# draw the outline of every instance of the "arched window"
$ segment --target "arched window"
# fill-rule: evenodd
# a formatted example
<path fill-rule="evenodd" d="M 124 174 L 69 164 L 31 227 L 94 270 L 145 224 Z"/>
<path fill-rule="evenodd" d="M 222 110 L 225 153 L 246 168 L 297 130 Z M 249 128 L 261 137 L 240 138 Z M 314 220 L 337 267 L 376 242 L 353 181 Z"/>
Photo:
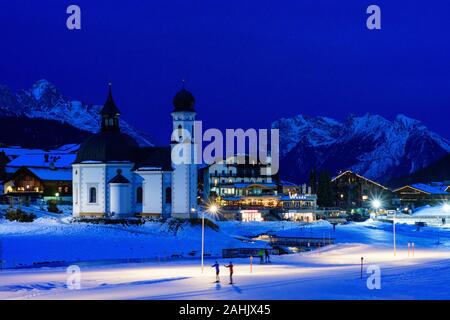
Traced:
<path fill-rule="evenodd" d="M 182 136 L 182 131 L 183 133 L 182 128 L 182 126 L 180 125 L 178 125 L 178 132 L 179 140 L 181 141 L 183 137 Z"/>
<path fill-rule="evenodd" d="M 169 187 L 166 188 L 165 197 L 165 202 L 166 204 L 170 204 L 172 201 L 172 195 L 171 188 Z"/>
<path fill-rule="evenodd" d="M 94 203 L 98 202 L 96 200 L 96 189 L 95 187 L 91 187 L 89 190 L 89 203 Z"/>
<path fill-rule="evenodd" d="M 143 200 L 143 189 L 142 187 L 138 187 L 136 190 L 136 203 L 142 204 Z"/>

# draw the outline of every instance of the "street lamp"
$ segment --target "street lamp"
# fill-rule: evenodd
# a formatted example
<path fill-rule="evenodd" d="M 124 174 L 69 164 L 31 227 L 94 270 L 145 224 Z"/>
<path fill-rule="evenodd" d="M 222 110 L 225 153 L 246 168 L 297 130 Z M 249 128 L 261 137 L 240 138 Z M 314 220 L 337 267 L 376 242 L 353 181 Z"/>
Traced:
<path fill-rule="evenodd" d="M 214 215 L 217 214 L 218 210 L 218 206 L 215 204 L 213 204 L 209 206 L 208 211 L 209 212 Z"/>
<path fill-rule="evenodd" d="M 396 233 L 395 222 L 396 216 L 396 212 L 395 210 L 393 217 L 393 242 L 394 252 L 394 256 L 396 256 Z M 383 204 L 381 200 L 376 198 L 372 200 L 372 207 L 377 211 L 381 208 Z"/>
<path fill-rule="evenodd" d="M 205 226 L 205 222 L 204 224 L 205 218 L 205 210 L 202 210 L 202 235 L 201 254 L 201 272 L 203 275 L 204 269 L 204 244 Z M 213 215 L 216 215 L 219 209 L 217 205 L 213 203 L 208 206 L 207 211 Z"/>
<path fill-rule="evenodd" d="M 382 205 L 381 201 L 379 199 L 376 199 L 372 200 L 372 207 L 376 210 L 380 209 Z"/>

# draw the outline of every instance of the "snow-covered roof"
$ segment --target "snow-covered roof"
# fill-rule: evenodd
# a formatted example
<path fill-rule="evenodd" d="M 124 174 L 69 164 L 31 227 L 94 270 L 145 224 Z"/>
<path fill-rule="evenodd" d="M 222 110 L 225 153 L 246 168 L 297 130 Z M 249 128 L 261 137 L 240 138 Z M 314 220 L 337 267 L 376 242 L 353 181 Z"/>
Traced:
<path fill-rule="evenodd" d="M 280 183 L 280 185 L 288 187 L 290 186 L 295 187 L 300 185 L 284 180 L 281 180 Z"/>
<path fill-rule="evenodd" d="M 71 164 L 75 161 L 76 154 L 62 153 L 44 153 L 30 154 L 26 154 L 20 156 L 8 163 L 7 167 L 15 167 L 13 168 L 26 167 L 49 168 L 52 163 L 55 168 L 71 168 Z M 48 161 L 46 161 L 46 155 L 48 155 Z"/>
<path fill-rule="evenodd" d="M 332 177 L 332 181 L 334 181 L 347 174 L 353 174 L 357 176 L 357 177 L 367 181 L 380 187 L 387 190 L 388 188 L 378 183 L 363 176 L 351 171 L 352 170 L 347 170 L 341 173 L 337 176 L 333 178 Z"/>
<path fill-rule="evenodd" d="M 432 186 L 427 184 L 419 183 L 415 183 L 417 184 L 413 184 L 402 187 L 395 190 L 393 191 L 395 192 L 399 191 L 402 189 L 409 187 L 428 194 L 441 195 L 449 195 L 449 193 L 445 192 L 445 188 L 441 186 Z"/>
<path fill-rule="evenodd" d="M 43 180 L 58 180 L 67 181 L 72 180 L 72 170 L 70 169 L 60 169 L 54 170 L 47 168 L 27 168 L 27 169 L 39 178 Z"/>
<path fill-rule="evenodd" d="M 63 145 L 54 150 L 51 151 L 54 152 L 60 152 L 69 153 L 73 153 L 79 150 L 80 144 L 65 144 L 67 145 Z"/>
<path fill-rule="evenodd" d="M 2 147 L 0 148 L 0 152 L 3 151 L 4 151 L 6 155 L 12 159 L 13 159 L 21 155 L 28 154 L 40 153 L 44 153 L 46 151 L 39 149 L 29 149 L 16 146 L 18 147 L 11 146 L 13 147 Z"/>

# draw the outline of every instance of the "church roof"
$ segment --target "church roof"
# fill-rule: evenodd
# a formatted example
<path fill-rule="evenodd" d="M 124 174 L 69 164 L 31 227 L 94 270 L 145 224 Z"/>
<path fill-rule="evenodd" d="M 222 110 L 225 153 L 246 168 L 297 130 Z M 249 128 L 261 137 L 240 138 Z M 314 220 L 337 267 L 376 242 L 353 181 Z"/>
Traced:
<path fill-rule="evenodd" d="M 134 170 L 149 171 L 157 170 L 158 171 L 172 171 L 171 152 L 170 147 L 142 147 L 138 149 L 136 162 L 135 163 Z"/>
<path fill-rule="evenodd" d="M 130 183 L 130 181 L 120 173 L 122 172 L 119 168 L 117 171 L 117 175 L 111 179 L 108 183 L 112 184 L 117 183 Z"/>
<path fill-rule="evenodd" d="M 90 137 L 81 145 L 76 158 L 75 163 L 90 162 L 124 162 L 122 161 L 134 162 L 136 157 L 136 152 L 139 147 L 136 141 L 128 135 L 120 132 L 112 131 L 104 131 L 93 135 Z"/>
<path fill-rule="evenodd" d="M 195 100 L 194 96 L 188 91 L 184 88 L 178 92 L 174 97 L 173 100 L 174 112 L 185 112 L 183 111 L 195 112 L 194 108 Z"/>
<path fill-rule="evenodd" d="M 130 136 L 124 133 L 120 132 L 119 121 L 119 111 L 113 100 L 110 83 L 108 97 L 100 113 L 102 117 L 102 131 L 91 136 L 79 147 L 76 158 L 74 163 L 94 163 L 125 162 L 134 163 L 134 170 L 155 170 L 172 171 L 171 155 L 171 151 L 170 147 L 139 147 L 138 143 Z M 174 98 L 174 104 L 177 111 L 185 110 L 193 111 L 193 106 L 194 100 L 192 95 L 183 88 Z M 119 178 L 123 181 L 125 179 Z"/>

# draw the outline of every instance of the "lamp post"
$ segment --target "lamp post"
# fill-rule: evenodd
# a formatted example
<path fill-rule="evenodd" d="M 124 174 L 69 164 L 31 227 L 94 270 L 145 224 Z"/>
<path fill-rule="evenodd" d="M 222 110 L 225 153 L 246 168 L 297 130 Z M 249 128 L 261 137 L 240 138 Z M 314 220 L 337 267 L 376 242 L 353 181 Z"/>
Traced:
<path fill-rule="evenodd" d="M 396 256 L 396 230 L 395 226 L 396 220 L 396 211 L 394 212 L 393 221 L 393 240 L 394 252 L 394 256 Z"/>
<path fill-rule="evenodd" d="M 201 272 L 203 275 L 204 267 L 204 217 L 205 213 L 203 209 L 202 214 L 202 235 L 201 252 Z"/>
<path fill-rule="evenodd" d="M 204 269 L 204 248 L 205 228 L 205 210 L 202 210 L 202 235 L 201 254 L 201 272 L 203 275 Z M 207 210 L 212 214 L 216 214 L 218 210 L 218 209 L 217 205 L 213 204 L 211 204 L 208 208 Z"/>

